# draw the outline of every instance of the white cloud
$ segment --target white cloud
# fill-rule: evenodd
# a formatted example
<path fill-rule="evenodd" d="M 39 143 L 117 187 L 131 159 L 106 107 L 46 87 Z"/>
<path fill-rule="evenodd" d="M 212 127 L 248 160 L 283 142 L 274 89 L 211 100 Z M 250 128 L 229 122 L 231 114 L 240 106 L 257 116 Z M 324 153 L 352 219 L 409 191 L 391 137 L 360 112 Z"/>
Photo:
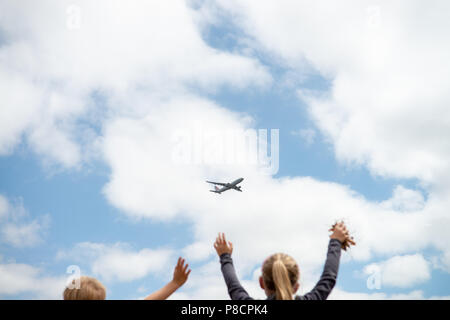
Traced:
<path fill-rule="evenodd" d="M 17 2 L 0 3 L 1 23 L 8 41 L 0 48 L 0 86 L 6 89 L 5 107 L 0 110 L 0 154 L 11 152 L 23 134 L 35 150 L 70 168 L 83 160 L 83 147 L 77 146 L 77 119 L 96 111 L 89 94 L 96 90 L 105 95 L 109 109 L 101 120 L 102 136 L 99 140 L 104 161 L 111 167 L 111 177 L 103 191 L 110 202 L 131 217 L 166 220 L 183 218 L 192 224 L 194 243 L 186 246 L 187 257 L 200 261 L 208 259 L 207 249 L 218 231 L 225 231 L 236 246 L 235 255 L 244 276 L 268 255 L 277 251 L 286 251 L 298 259 L 303 277 L 308 279 L 317 273 L 325 257 L 328 226 L 338 218 L 345 217 L 356 237 L 358 244 L 351 252 L 354 259 L 367 261 L 375 253 L 394 255 L 419 251 L 431 245 L 447 252 L 450 245 L 448 208 L 450 204 L 447 190 L 449 149 L 445 138 L 449 134 L 447 76 L 448 66 L 439 55 L 448 56 L 447 19 L 438 8 L 429 8 L 434 13 L 423 17 L 417 29 L 415 10 L 425 10 L 419 2 L 381 2 L 381 22 L 375 23 L 367 14 L 368 2 L 329 3 L 220 1 L 220 5 L 249 36 L 239 40 L 259 52 L 267 53 L 291 72 L 319 72 L 333 83 L 330 91 L 321 95 L 300 89 L 299 94 L 308 104 L 308 110 L 318 129 L 333 143 L 337 158 L 344 162 L 366 165 L 373 173 L 390 177 L 416 177 L 431 191 L 426 202 L 418 192 L 398 187 L 390 199 L 380 204 L 371 202 L 346 186 L 303 177 L 275 179 L 259 174 L 255 167 L 246 165 L 210 166 L 200 163 L 181 165 L 173 162 L 173 135 L 177 130 L 194 131 L 199 127 L 207 131 L 244 130 L 252 127 L 252 119 L 224 109 L 212 102 L 188 93 L 192 86 L 208 92 L 224 85 L 239 88 L 268 85 L 272 79 L 266 69 L 253 58 L 219 51 L 207 46 L 201 37 L 198 24 L 202 17 L 180 1 L 162 5 L 158 2 L 120 4 L 89 1 L 81 1 L 82 24 L 75 30 L 65 29 L 67 2 L 44 1 L 36 7 Z M 91 271 L 122 281 L 133 280 L 159 268 L 151 258 L 153 253 L 88 243 L 84 249 L 92 254 Z M 210 177 L 229 180 L 244 175 L 243 193 L 229 192 L 220 196 L 208 192 L 204 180 Z M 133 271 L 119 261 L 123 258 L 141 262 L 143 267 Z M 214 142 L 202 141 L 208 153 L 214 153 Z M 209 22 L 217 21 L 203 8 Z M 197 297 L 209 294 L 199 288 Z"/>
<path fill-rule="evenodd" d="M 209 258 L 213 253 L 211 249 L 211 246 L 205 243 L 201 242 L 196 242 L 185 247 L 183 251 L 184 251 L 184 256 L 188 256 L 190 261 L 194 262 L 195 261 L 203 261 Z"/>
<path fill-rule="evenodd" d="M 318 92 L 299 87 L 299 97 L 307 103 L 309 114 L 317 127 L 333 146 L 337 159 L 346 164 L 367 166 L 374 175 L 398 178 L 416 178 L 429 195 L 426 203 L 420 192 L 397 186 L 392 197 L 376 206 L 355 193 L 348 192 L 335 203 L 334 190 L 328 183 L 322 185 L 327 191 L 308 194 L 297 192 L 297 199 L 302 199 L 302 207 L 296 211 L 317 212 L 304 204 L 304 199 L 321 201 L 324 194 L 329 208 L 347 208 L 341 216 L 349 217 L 360 240 L 354 251 L 356 259 L 370 257 L 368 242 L 374 251 L 389 254 L 410 253 L 425 248 L 427 243 L 443 251 L 443 257 L 448 256 L 450 240 L 447 232 L 450 221 L 448 214 L 450 149 L 446 138 L 450 133 L 448 106 L 450 95 L 445 86 L 449 79 L 450 63 L 444 58 L 450 54 L 450 47 L 445 30 L 449 27 L 445 13 L 449 3 L 442 1 L 430 8 L 419 1 L 379 2 L 375 6 L 369 1 L 324 2 L 284 1 L 275 3 L 270 1 L 219 1 L 212 4 L 204 2 L 203 10 L 216 18 L 206 15 L 208 21 L 235 26 L 241 34 L 239 40 L 287 69 L 287 73 L 320 74 L 330 82 L 329 90 Z M 252 217 L 253 221 L 264 221 L 275 228 L 285 230 L 280 221 L 261 219 L 261 209 L 256 204 L 269 202 L 260 190 L 269 186 L 260 183 L 257 188 L 261 195 L 251 201 L 253 207 L 244 210 L 246 217 L 251 210 L 259 212 Z M 283 208 L 293 206 L 294 198 L 282 192 Z M 286 179 L 277 185 L 289 184 L 297 190 L 302 190 L 297 184 L 301 179 Z M 292 212 L 289 221 L 294 225 L 301 225 L 300 219 Z M 292 39 L 292 30 L 296 30 L 296 37 Z M 418 17 L 416 12 L 428 12 Z M 269 195 L 278 194 L 271 189 Z"/>
<path fill-rule="evenodd" d="M 136 107 L 132 105 L 136 89 L 153 92 L 159 95 L 175 95 L 193 86 L 208 91 L 214 90 L 224 85 L 239 89 L 265 86 L 271 82 L 271 77 L 264 66 L 251 57 L 219 51 L 208 46 L 203 40 L 195 18 L 195 11 L 181 0 L 164 3 L 157 1 L 144 2 L 135 0 L 124 2 L 102 0 L 92 1 L 48 1 L 40 1 L 39 6 L 30 6 L 27 1 L 4 2 L 0 4 L 2 36 L 0 51 L 0 86 L 2 90 L 3 106 L 0 110 L 0 154 L 10 154 L 23 137 L 37 153 L 64 167 L 75 167 L 85 160 L 82 148 L 87 147 L 79 144 L 86 129 L 77 122 L 94 113 L 97 108 L 92 102 L 92 94 L 99 92 L 108 96 L 106 105 L 112 108 L 113 112 L 125 112 Z M 115 108 L 115 101 L 125 99 L 127 103 L 127 108 Z"/>
<path fill-rule="evenodd" d="M 450 250 L 446 252 L 437 258 L 436 256 L 433 262 L 436 267 L 450 273 Z"/>
<path fill-rule="evenodd" d="M 191 274 L 188 281 L 183 287 L 172 295 L 170 299 L 191 300 L 197 300 L 201 299 L 205 300 L 229 300 L 230 298 L 227 291 L 227 288 L 220 270 L 220 264 L 217 255 L 215 258 L 199 267 L 192 270 Z M 253 279 L 251 280 L 242 280 L 241 283 L 248 293 L 255 299 L 265 299 L 265 293 L 259 286 L 257 279 Z M 239 269 L 237 271 L 238 276 L 242 275 Z"/>
<path fill-rule="evenodd" d="M 127 282 L 142 278 L 152 273 L 160 272 L 168 267 L 172 256 L 172 251 L 168 249 L 143 249 L 136 251 L 130 245 L 123 243 L 118 243 L 111 245 L 99 243 L 82 242 L 77 244 L 70 250 L 66 252 L 62 251 L 58 252 L 58 258 L 74 261 L 83 265 L 88 265 L 91 273 L 95 276 L 106 281 L 112 281 Z"/>
<path fill-rule="evenodd" d="M 314 94 L 299 88 L 299 94 L 308 104 L 308 111 L 317 126 L 333 144 L 337 159 L 343 162 L 366 165 L 374 174 L 391 177 L 417 178 L 427 183 L 448 185 L 450 179 L 448 161 L 450 151 L 446 137 L 450 135 L 450 126 L 448 122 L 450 95 L 445 85 L 449 79 L 450 63 L 444 58 L 450 54 L 446 31 L 449 27 L 449 21 L 444 13 L 448 11 L 449 2 L 439 1 L 430 7 L 419 1 L 378 1 L 375 6 L 371 1 L 351 0 L 337 3 L 333 1 L 320 1 L 312 4 L 308 1 L 218 1 L 219 7 L 226 10 L 220 14 L 231 17 L 226 23 L 233 23 L 243 31 L 257 50 L 277 59 L 291 71 L 306 73 L 316 70 L 331 82 L 330 90 L 325 94 Z M 419 11 L 427 14 L 417 15 Z M 296 36 L 292 37 L 293 29 Z"/>
<path fill-rule="evenodd" d="M 433 296 L 428 299 L 432 300 L 450 300 L 450 296 Z"/>
<path fill-rule="evenodd" d="M 431 278 L 431 272 L 429 264 L 420 253 L 412 255 L 394 256 L 385 261 L 368 265 L 364 269 L 365 274 L 371 274 L 374 266 L 378 267 L 380 274 L 382 286 L 388 286 L 406 288 L 425 282 Z"/>
<path fill-rule="evenodd" d="M 28 298 L 39 299 L 61 299 L 67 278 L 65 277 L 53 277 L 44 275 L 42 270 L 26 264 L 10 263 L 0 264 L 0 296 L 6 297 L 11 296 L 23 295 Z"/>
<path fill-rule="evenodd" d="M 415 290 L 407 293 L 399 293 L 387 294 L 383 292 L 366 293 L 356 292 L 349 292 L 342 290 L 338 288 L 334 288 L 332 292 L 329 297 L 330 300 L 387 300 L 385 299 L 394 300 L 421 300 L 425 299 L 434 300 L 448 300 L 450 297 L 448 296 L 437 296 L 425 297 L 423 291 L 419 290 Z"/>
<path fill-rule="evenodd" d="M 43 215 L 33 220 L 30 220 L 29 214 L 24 207 L 21 200 L 16 204 L 9 203 L 8 199 L 1 195 L 0 196 L 0 238 L 2 242 L 15 247 L 32 247 L 41 244 L 43 240 L 43 237 L 49 226 L 50 222 L 50 215 Z"/>
<path fill-rule="evenodd" d="M 382 202 L 381 206 L 395 210 L 402 211 L 417 211 L 422 210 L 425 204 L 424 198 L 421 192 L 419 191 L 408 189 L 400 185 L 394 189 L 392 198 Z"/>
<path fill-rule="evenodd" d="M 421 300 L 425 299 L 424 296 L 423 292 L 420 290 L 416 290 L 405 294 L 392 294 L 391 297 L 392 300 Z"/>
<path fill-rule="evenodd" d="M 201 248 L 203 253 L 193 252 L 191 244 L 186 247 L 187 259 L 208 259 L 207 248 L 212 251 L 212 242 L 218 231 L 225 231 L 236 244 L 239 257 L 243 259 L 242 264 L 250 268 L 275 251 L 289 251 L 299 259 L 305 270 L 315 269 L 323 263 L 326 248 L 328 227 L 335 219 L 346 218 L 359 244 L 352 250 L 352 258 L 366 261 L 373 253 L 396 254 L 422 249 L 435 239 L 427 226 L 435 216 L 428 211 L 428 206 L 436 202 L 423 204 L 423 210 L 413 211 L 401 211 L 376 203 L 372 203 L 348 187 L 333 183 L 321 182 L 311 178 L 290 178 L 276 179 L 260 174 L 254 165 L 211 165 L 195 162 L 183 164 L 175 163 L 172 157 L 173 133 L 178 130 L 192 132 L 198 127 L 204 131 L 234 129 L 244 131 L 252 122 L 239 117 L 235 114 L 203 99 L 188 97 L 184 99 L 158 103 L 147 117 L 136 119 L 130 117 L 114 119 L 107 125 L 103 141 L 105 160 L 112 168 L 110 180 L 104 190 L 107 199 L 131 217 L 157 219 L 167 221 L 181 218 L 193 223 L 194 239 L 195 246 Z M 219 196 L 208 192 L 208 185 L 203 181 L 217 177 L 222 180 L 230 180 L 244 175 L 243 193 L 228 192 Z M 210 154 L 216 145 L 203 142 L 202 147 Z M 247 239 L 257 239 L 261 245 L 254 249 L 254 242 Z M 411 230 L 423 235 L 418 237 Z M 438 241 L 443 243 L 448 236 Z M 183 112 L 188 107 L 189 113 Z"/>
<path fill-rule="evenodd" d="M 336 287 L 332 292 L 329 297 L 330 300 L 388 300 L 386 299 L 393 300 L 421 300 L 425 299 L 422 291 L 418 290 L 412 291 L 408 293 L 394 294 L 387 294 L 383 292 L 366 293 L 356 292 L 349 292 L 342 290 Z"/>

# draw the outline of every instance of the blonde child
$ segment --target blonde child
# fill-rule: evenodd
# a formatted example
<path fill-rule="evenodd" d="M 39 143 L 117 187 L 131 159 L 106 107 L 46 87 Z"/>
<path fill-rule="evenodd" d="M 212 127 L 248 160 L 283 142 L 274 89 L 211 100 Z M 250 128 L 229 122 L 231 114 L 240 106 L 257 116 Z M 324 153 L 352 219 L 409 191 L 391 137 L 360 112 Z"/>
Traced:
<path fill-rule="evenodd" d="M 332 232 L 328 246 L 327 258 L 325 264 L 324 269 L 319 281 L 313 289 L 308 293 L 302 296 L 294 296 L 299 287 L 299 278 L 300 274 L 298 266 L 294 259 L 287 254 L 277 253 L 271 256 L 264 261 L 262 268 L 262 275 L 259 279 L 260 286 L 265 292 L 267 299 L 274 300 L 325 300 L 328 296 L 335 285 L 338 271 L 341 249 L 347 246 L 355 244 L 343 222 L 334 225 L 330 231 L 334 231 Z M 214 244 L 217 253 L 220 258 L 221 268 L 228 290 L 228 292 L 232 300 L 249 300 L 253 299 L 240 284 L 235 272 L 231 255 L 233 250 L 233 246 L 231 242 L 227 242 L 224 234 L 219 234 Z"/>
<path fill-rule="evenodd" d="M 83 276 L 80 279 L 80 287 L 71 289 L 71 288 L 66 287 L 63 293 L 64 300 L 104 300 L 106 297 L 106 288 L 96 279 L 91 277 Z M 185 265 L 185 260 L 180 257 L 178 260 L 174 271 L 173 278 L 169 283 L 162 288 L 146 297 L 145 300 L 165 300 L 173 293 L 183 285 L 187 280 L 191 271 L 190 268 L 188 271 L 188 264 Z"/>

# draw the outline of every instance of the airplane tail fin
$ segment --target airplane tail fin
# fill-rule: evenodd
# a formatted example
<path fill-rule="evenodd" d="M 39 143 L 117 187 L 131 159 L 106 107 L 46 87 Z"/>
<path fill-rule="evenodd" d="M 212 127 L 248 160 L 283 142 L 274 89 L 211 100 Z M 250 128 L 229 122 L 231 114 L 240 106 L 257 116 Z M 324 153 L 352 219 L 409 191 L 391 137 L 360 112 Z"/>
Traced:
<path fill-rule="evenodd" d="M 212 192 L 220 194 L 219 190 L 220 190 L 215 184 L 214 189 L 215 190 L 210 190 L 210 192 Z"/>

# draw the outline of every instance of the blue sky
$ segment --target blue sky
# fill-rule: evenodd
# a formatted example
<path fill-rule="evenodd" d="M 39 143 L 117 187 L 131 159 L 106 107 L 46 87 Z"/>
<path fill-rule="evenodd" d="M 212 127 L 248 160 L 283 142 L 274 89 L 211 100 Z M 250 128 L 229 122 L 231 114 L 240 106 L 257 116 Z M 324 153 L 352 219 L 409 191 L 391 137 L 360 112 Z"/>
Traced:
<path fill-rule="evenodd" d="M 288 3 L 284 9 L 271 10 L 270 2 L 256 8 L 250 3 L 243 10 L 238 3 L 177 2 L 175 6 L 156 8 L 151 2 L 140 7 L 124 5 L 119 10 L 102 2 L 74 1 L 83 18 L 81 26 L 57 25 L 70 19 L 68 1 L 55 5 L 45 1 L 35 11 L 2 0 L 0 9 L 20 21 L 28 21 L 20 31 L 6 13 L 0 16 L 0 34 L 6 34 L 9 41 L 0 42 L 0 86 L 5 95 L 1 105 L 0 156 L 0 194 L 9 205 L 0 214 L 0 223 L 29 231 L 12 235 L 1 229 L 0 264 L 3 271 L 1 299 L 60 298 L 68 265 L 79 265 L 83 273 L 99 278 L 107 286 L 109 299 L 138 299 L 168 283 L 177 256 L 184 255 L 194 271 L 186 286 L 172 297 L 180 299 L 228 297 L 212 245 L 216 232 L 225 231 L 236 245 L 236 266 L 250 293 L 263 298 L 254 277 L 264 256 L 271 250 L 284 249 L 299 261 L 305 290 L 311 287 L 322 269 L 328 235 L 326 226 L 344 217 L 359 244 L 344 254 L 333 298 L 444 298 L 450 295 L 448 219 L 446 201 L 448 174 L 446 146 L 435 141 L 450 132 L 444 116 L 433 116 L 444 110 L 449 95 L 442 90 L 419 92 L 407 66 L 443 48 L 436 41 L 406 62 L 396 52 L 406 51 L 425 34 L 436 33 L 433 24 L 410 40 L 401 36 L 412 18 L 398 7 L 382 1 L 376 7 L 381 20 L 378 29 L 346 34 L 348 25 L 363 23 L 370 3 L 353 6 L 351 2 L 342 6 L 326 28 L 321 23 L 329 8 Z M 279 129 L 279 171 L 271 176 L 260 175 L 252 166 L 215 167 L 208 163 L 180 166 L 170 162 L 170 136 L 176 129 L 192 130 L 198 121 L 210 129 Z M 226 180 L 244 176 L 243 194 L 224 194 L 213 199 L 204 180 L 211 177 Z M 374 291 L 366 287 L 369 265 L 381 267 L 382 287 Z M 105 19 L 106 29 L 91 19 L 97 10 L 105 10 L 106 17 L 122 15 L 124 25 L 108 24 L 114 20 Z M 73 48 L 95 44 L 99 30 L 111 30 L 98 48 L 73 53 Z M 372 36 L 387 65 L 380 69 L 380 58 L 370 55 L 371 45 L 361 40 Z M 52 27 L 39 22 L 54 17 L 57 28 L 51 41 L 44 36 Z M 127 256 L 143 262 L 140 269 L 126 263 Z M 293 30 L 317 30 L 313 37 L 309 33 L 288 34 Z M 252 248 L 254 236 L 264 239 L 258 248 Z M 421 134 L 419 128 L 432 126 L 437 130 Z M 10 271 L 19 265 L 28 267 L 24 273 Z M 28 285 L 14 286 L 11 279 L 21 279 Z M 414 104 L 403 97 L 411 94 L 418 103 Z M 117 256 L 125 258 L 122 263 L 110 262 Z M 166 258 L 154 262 L 156 252 Z M 391 31 L 400 38 L 383 37 Z M 151 19 L 141 12 L 166 19 Z M 309 11 L 310 19 L 299 19 Z M 25 40 L 25 47 L 13 45 Z M 433 75 L 424 70 L 423 78 Z M 396 82 L 407 77 L 411 82 Z M 250 125 L 242 116 L 251 117 Z M 38 229 L 25 229 L 36 224 Z"/>

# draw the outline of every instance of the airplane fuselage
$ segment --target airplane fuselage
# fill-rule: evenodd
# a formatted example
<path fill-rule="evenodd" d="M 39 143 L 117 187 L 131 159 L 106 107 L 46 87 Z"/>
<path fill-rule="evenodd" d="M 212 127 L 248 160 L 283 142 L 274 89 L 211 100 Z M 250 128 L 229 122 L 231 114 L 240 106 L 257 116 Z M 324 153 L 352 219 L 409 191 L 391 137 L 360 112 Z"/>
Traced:
<path fill-rule="evenodd" d="M 230 184 L 230 186 L 235 186 L 244 180 L 242 179 L 244 178 L 241 178 L 237 179 Z"/>
<path fill-rule="evenodd" d="M 215 190 L 210 190 L 210 191 L 215 193 L 219 193 L 219 194 L 230 189 L 233 189 L 242 192 L 241 187 L 242 186 L 237 186 L 238 184 L 244 180 L 244 178 L 240 178 L 230 183 L 226 183 L 216 182 L 206 181 L 209 183 L 211 183 L 215 185 Z M 221 187 L 223 188 L 218 188 L 217 185 L 223 186 Z"/>

